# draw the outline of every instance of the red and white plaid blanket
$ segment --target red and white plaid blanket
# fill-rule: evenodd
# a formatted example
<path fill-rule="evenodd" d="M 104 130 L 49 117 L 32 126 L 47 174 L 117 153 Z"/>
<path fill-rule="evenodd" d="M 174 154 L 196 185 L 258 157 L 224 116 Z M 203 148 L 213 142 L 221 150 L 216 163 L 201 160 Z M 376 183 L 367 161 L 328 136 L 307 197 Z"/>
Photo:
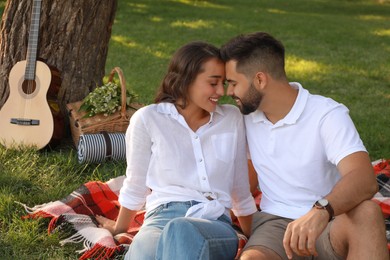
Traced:
<path fill-rule="evenodd" d="M 377 192 L 372 200 L 378 203 L 382 210 L 383 214 L 385 218 L 386 230 L 386 235 L 388 243 L 388 247 L 390 251 L 390 159 L 386 160 L 380 160 L 373 163 L 374 170 L 379 187 L 379 191 Z"/>
<path fill-rule="evenodd" d="M 144 219 L 144 210 L 140 211 L 137 215 L 126 233 L 119 234 L 113 237 L 109 231 L 98 227 L 95 216 L 100 215 L 115 220 L 119 211 L 118 195 L 124 179 L 124 175 L 106 182 L 94 181 L 86 183 L 66 197 L 64 199 L 40 205 L 30 208 L 24 205 L 29 214 L 23 218 L 50 218 L 51 220 L 48 226 L 48 233 L 60 232 L 68 238 L 61 241 L 60 244 L 73 243 L 79 243 L 84 245 L 84 250 L 77 251 L 82 255 L 78 259 L 112 259 L 125 254 L 134 236 L 138 231 L 142 224 Z M 390 251 L 390 160 L 381 160 L 373 164 L 380 189 L 373 199 L 380 205 L 386 219 L 388 246 Z M 247 241 L 246 237 L 242 234 L 237 226 L 237 222 L 233 223 L 239 237 L 239 245 L 237 257 Z M 261 193 L 255 195 L 258 206 L 261 198 Z"/>
<path fill-rule="evenodd" d="M 84 249 L 77 252 L 82 254 L 79 259 L 111 259 L 124 254 L 131 242 L 134 236 L 138 231 L 143 222 L 144 211 L 140 211 L 136 216 L 127 233 L 118 234 L 114 238 L 109 231 L 98 226 L 95 216 L 100 215 L 115 220 L 119 212 L 118 194 L 124 180 L 124 176 L 120 176 L 105 183 L 98 181 L 94 181 L 86 183 L 66 197 L 64 199 L 36 206 L 32 208 L 26 207 L 29 215 L 24 218 L 50 218 L 51 220 L 48 226 L 48 233 L 59 232 L 63 233 L 67 238 L 61 241 L 60 244 L 73 243 L 80 243 L 84 244 Z"/>

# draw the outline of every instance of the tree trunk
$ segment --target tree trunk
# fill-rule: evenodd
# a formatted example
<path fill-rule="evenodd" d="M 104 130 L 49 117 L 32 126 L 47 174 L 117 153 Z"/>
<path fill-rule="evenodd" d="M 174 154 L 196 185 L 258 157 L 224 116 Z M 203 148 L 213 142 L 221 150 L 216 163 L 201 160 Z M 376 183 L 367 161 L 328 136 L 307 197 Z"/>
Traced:
<path fill-rule="evenodd" d="M 101 85 L 105 72 L 105 65 L 111 31 L 117 6 L 117 0 L 46 0 L 42 2 L 37 57 L 48 65 L 57 68 L 61 76 L 61 87 L 58 93 L 58 99 L 63 110 L 66 104 L 82 99 L 98 85 Z M 17 61 L 26 60 L 26 56 L 32 8 L 32 1 L 22 0 L 8 0 L 3 14 L 1 26 L 0 51 L 0 108 L 4 105 L 9 94 L 8 76 L 11 69 Z"/>

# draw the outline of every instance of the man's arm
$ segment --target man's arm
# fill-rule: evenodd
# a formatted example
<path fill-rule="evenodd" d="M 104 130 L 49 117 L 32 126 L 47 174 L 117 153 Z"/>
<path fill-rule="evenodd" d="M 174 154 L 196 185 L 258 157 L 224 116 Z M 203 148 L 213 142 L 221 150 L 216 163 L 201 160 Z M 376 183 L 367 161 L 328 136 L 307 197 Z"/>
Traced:
<path fill-rule="evenodd" d="M 363 201 L 371 199 L 378 189 L 377 183 L 369 157 L 366 152 L 357 152 L 347 156 L 340 161 L 337 167 L 342 177 L 332 190 L 326 197 L 333 208 L 335 216 L 347 212 L 355 207 Z M 300 218 L 290 223 L 287 227 L 283 242 L 288 258 L 292 257 L 293 252 L 298 255 L 317 255 L 315 247 L 315 241 L 327 226 L 329 218 L 328 211 L 312 208 L 309 212 Z"/>
<path fill-rule="evenodd" d="M 362 201 L 371 199 L 378 190 L 378 186 L 372 165 L 369 157 L 366 152 L 357 152 L 348 156 L 341 160 L 337 167 L 342 177 L 340 181 L 335 186 L 331 192 L 326 197 L 332 206 L 334 210 L 335 215 L 338 215 L 347 212 L 362 202 Z"/>

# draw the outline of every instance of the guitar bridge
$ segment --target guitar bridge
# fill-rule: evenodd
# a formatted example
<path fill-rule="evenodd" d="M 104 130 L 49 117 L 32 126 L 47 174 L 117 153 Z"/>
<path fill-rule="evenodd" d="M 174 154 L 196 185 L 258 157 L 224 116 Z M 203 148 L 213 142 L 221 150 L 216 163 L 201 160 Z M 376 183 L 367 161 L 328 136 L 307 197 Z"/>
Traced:
<path fill-rule="evenodd" d="M 34 119 L 29 119 L 15 118 L 11 118 L 10 123 L 13 124 L 19 125 L 34 126 L 38 126 L 40 124 L 40 120 Z"/>

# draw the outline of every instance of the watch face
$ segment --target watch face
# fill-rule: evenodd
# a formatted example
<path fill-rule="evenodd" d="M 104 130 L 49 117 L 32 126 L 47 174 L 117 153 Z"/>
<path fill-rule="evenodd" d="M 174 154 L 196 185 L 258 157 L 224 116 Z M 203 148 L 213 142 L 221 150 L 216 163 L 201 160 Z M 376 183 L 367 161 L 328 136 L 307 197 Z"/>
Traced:
<path fill-rule="evenodd" d="M 321 206 L 325 207 L 329 204 L 328 203 L 327 199 L 322 199 L 318 200 L 318 202 Z"/>

